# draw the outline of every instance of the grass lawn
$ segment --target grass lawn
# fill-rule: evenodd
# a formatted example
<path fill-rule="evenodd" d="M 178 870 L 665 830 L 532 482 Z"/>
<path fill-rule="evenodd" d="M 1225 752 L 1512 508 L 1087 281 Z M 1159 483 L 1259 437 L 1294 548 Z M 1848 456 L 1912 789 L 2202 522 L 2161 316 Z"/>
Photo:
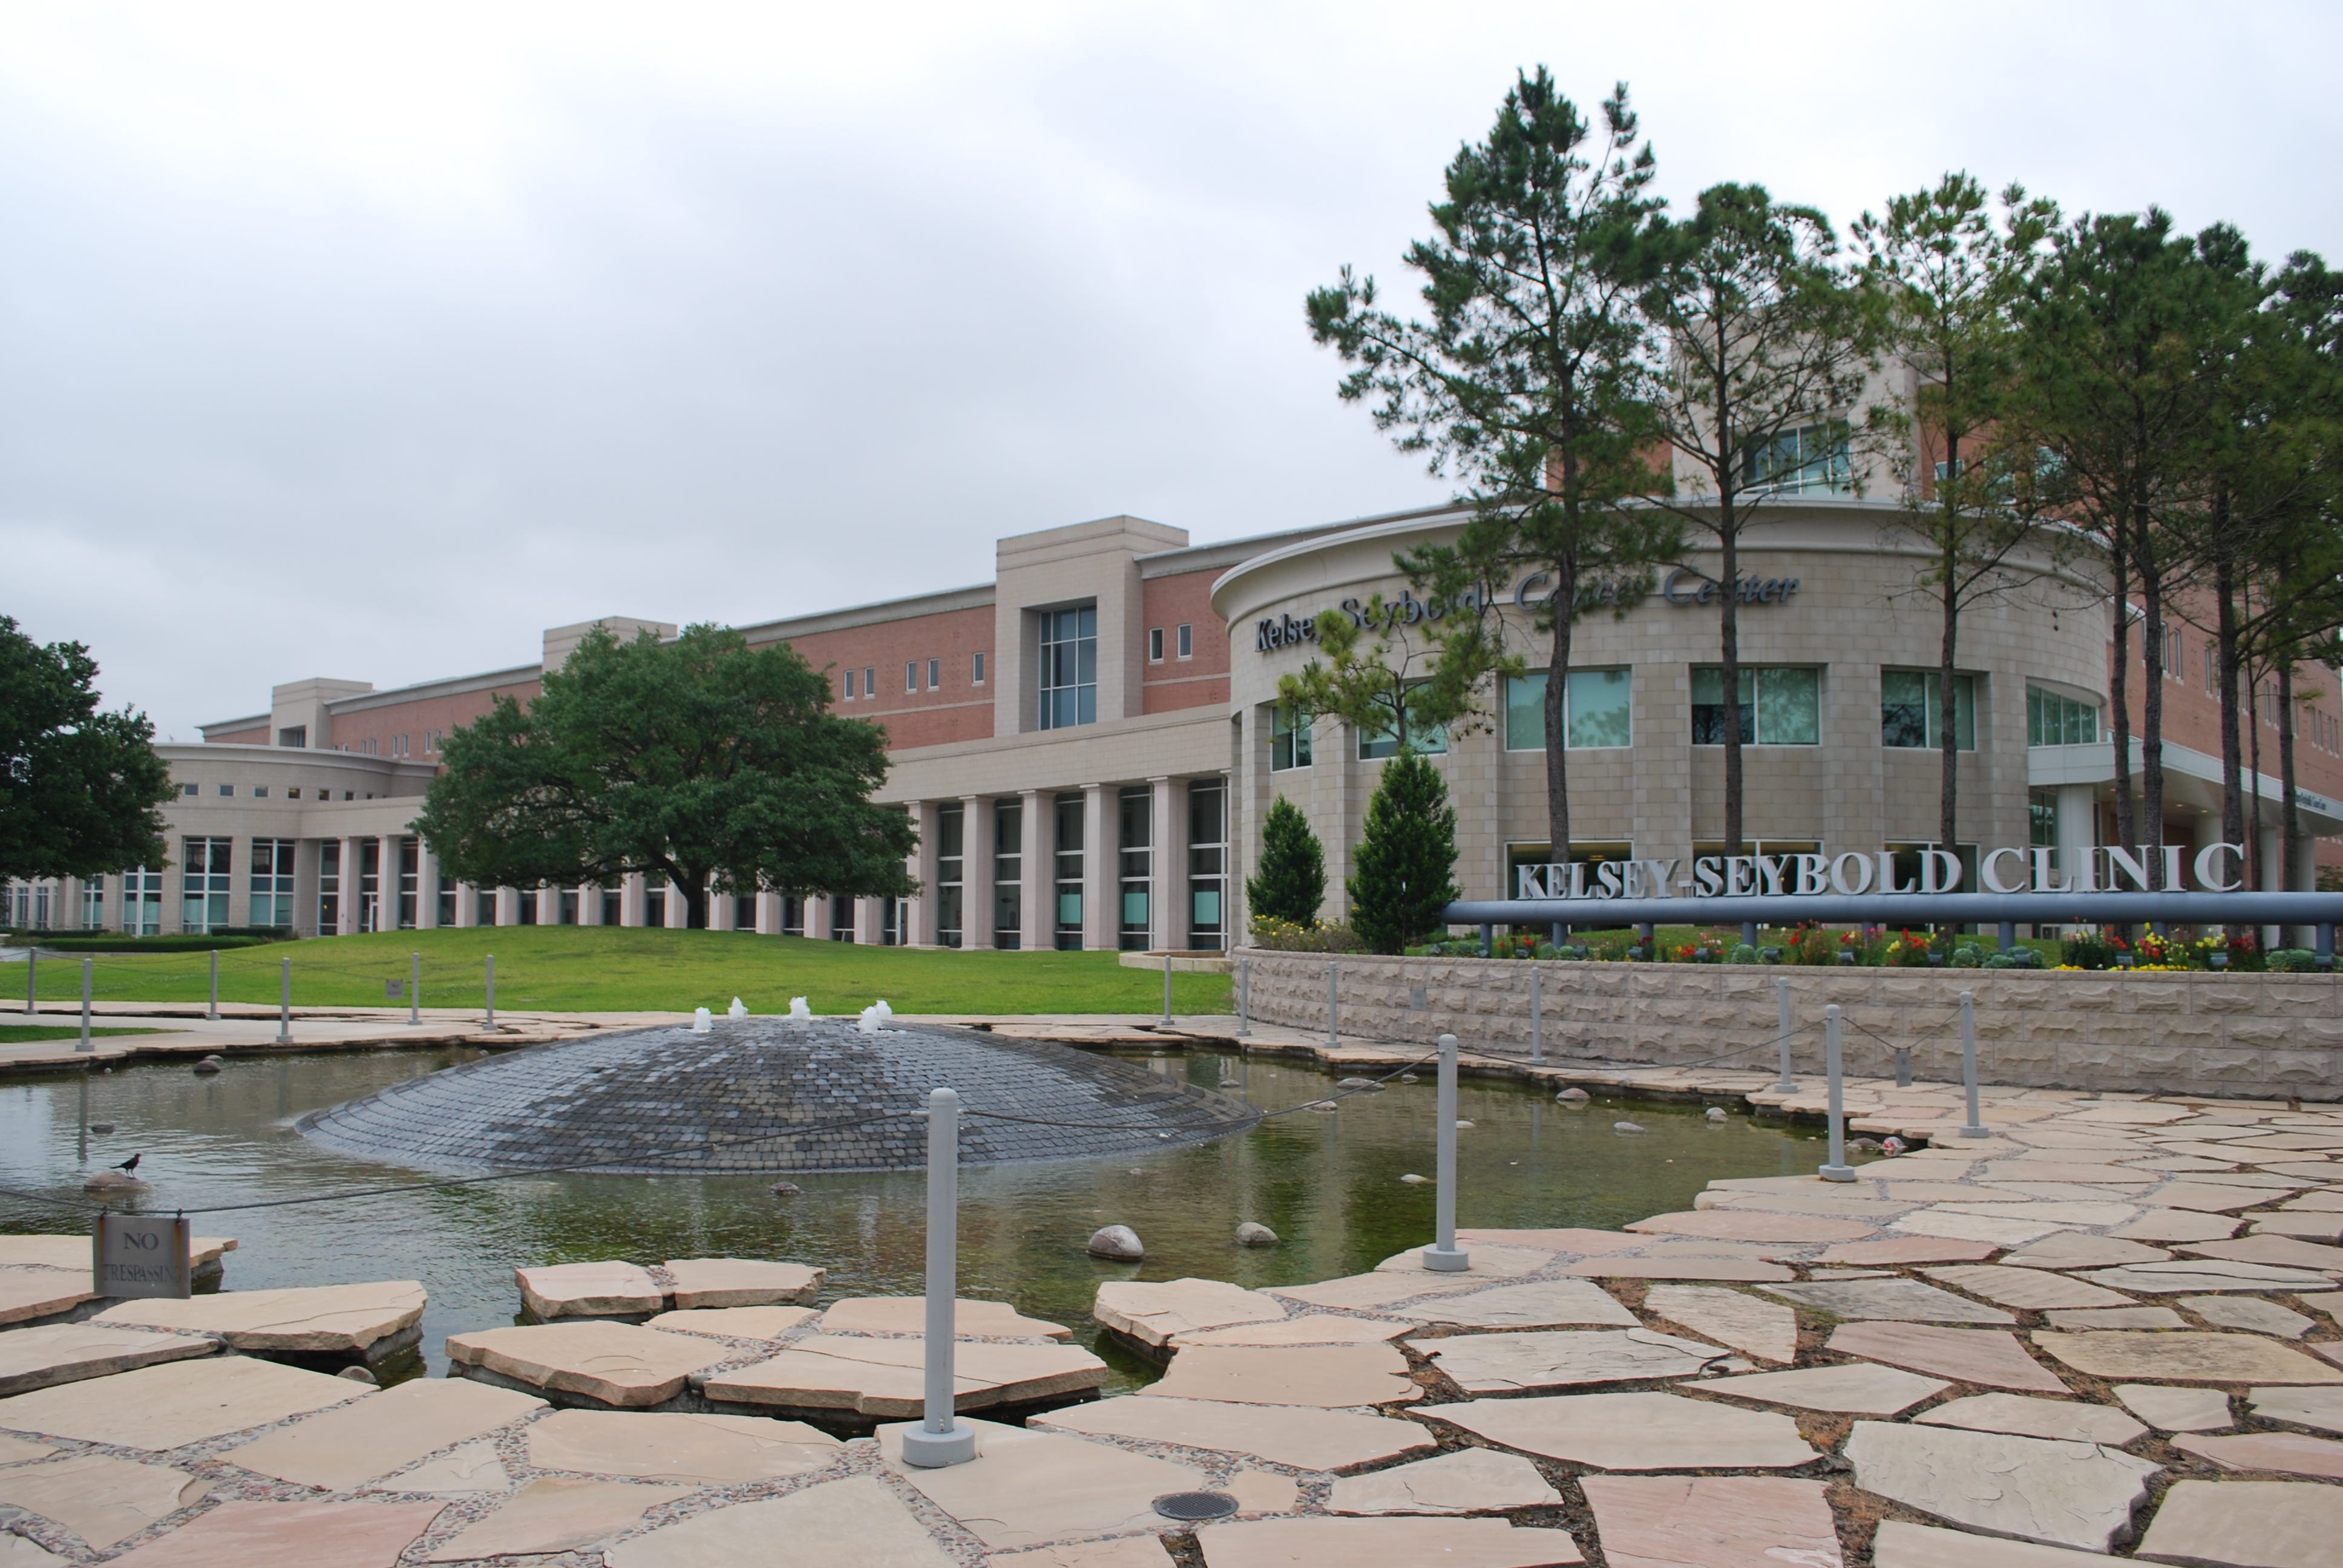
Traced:
<path fill-rule="evenodd" d="M 421 1003 L 427 1007 L 478 1007 L 484 1001 L 486 957 L 495 955 L 498 1007 L 553 1010 L 686 1010 L 703 1004 L 721 1012 L 738 994 L 755 1013 L 786 1012 L 791 996 L 805 995 L 817 1013 L 852 1013 L 883 997 L 897 1012 L 1005 1014 L 1159 1011 L 1163 1002 L 1161 971 L 1124 969 L 1114 952 L 929 951 L 739 933 L 597 927 L 508 927 L 394 932 L 311 940 L 225 950 L 218 955 L 221 1000 L 274 1005 L 279 1000 L 280 963 L 290 959 L 295 1006 L 404 1005 L 387 992 L 387 982 L 407 980 L 413 952 L 422 954 Z M 208 953 L 94 954 L 93 995 L 98 1000 L 201 1002 L 208 994 Z M 1174 976 L 1174 1008 L 1182 1013 L 1226 1013 L 1232 1006 L 1228 976 L 1182 973 Z M 78 1000 L 82 965 L 75 958 L 39 965 L 40 993 L 44 1000 Z M 21 996 L 25 974 L 15 965 L 0 972 L 0 987 Z"/>
<path fill-rule="evenodd" d="M 77 1023 L 61 1026 L 45 1024 L 34 1025 L 0 1024 L 0 1046 L 65 1040 L 78 1040 L 80 1031 Z M 92 1037 L 153 1034 L 166 1031 L 157 1029 L 136 1027 L 92 1027 Z"/>

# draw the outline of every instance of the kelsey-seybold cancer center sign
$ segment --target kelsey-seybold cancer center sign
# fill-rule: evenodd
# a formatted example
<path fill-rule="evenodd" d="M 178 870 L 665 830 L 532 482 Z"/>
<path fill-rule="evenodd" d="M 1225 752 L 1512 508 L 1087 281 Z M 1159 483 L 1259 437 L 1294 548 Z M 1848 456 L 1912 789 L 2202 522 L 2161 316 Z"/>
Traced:
<path fill-rule="evenodd" d="M 1612 859 L 1595 862 L 1528 864 L 1516 867 L 1514 897 L 1524 900 L 1604 900 L 1687 897 L 1806 896 L 1956 892 L 1966 874 L 1961 858 L 1942 849 L 1919 851 L 1917 877 L 1898 883 L 1898 851 L 1872 851 Z M 2140 891 L 2151 890 L 2150 862 L 2160 857 L 2164 889 L 2183 888 L 2183 848 L 2099 846 L 2088 849 L 2071 869 L 2059 867 L 2060 850 L 2040 847 L 2001 847 L 1985 852 L 1977 865 L 1984 890 L 2000 894 L 2122 891 L 2126 879 Z M 2218 842 L 2197 850 L 2190 865 L 2196 888 L 2209 892 L 2234 892 L 2243 888 L 2244 847 Z"/>

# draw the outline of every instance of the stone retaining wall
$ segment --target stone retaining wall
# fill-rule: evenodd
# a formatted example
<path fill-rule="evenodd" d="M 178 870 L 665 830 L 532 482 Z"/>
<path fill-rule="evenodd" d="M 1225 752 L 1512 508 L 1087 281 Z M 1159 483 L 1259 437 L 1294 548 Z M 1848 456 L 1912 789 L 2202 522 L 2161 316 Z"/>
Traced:
<path fill-rule="evenodd" d="M 1691 1065 L 1736 1052 L 1719 1064 L 1765 1071 L 1776 1062 L 1777 979 L 1793 985 L 1793 1065 L 1800 1074 L 1823 1070 L 1822 1008 L 1835 1001 L 1845 1010 L 1844 1061 L 1849 1074 L 1892 1074 L 1896 1047 L 1910 1047 L 1916 1077 L 1957 1081 L 1961 1071 L 1957 993 L 1975 993 L 1982 1080 L 2001 1084 L 2269 1098 L 2343 1099 L 2343 975 L 1900 970 L 1321 956 L 1249 950 L 1251 1016 L 1295 1029 L 1325 1029 L 1329 964 L 1338 966 L 1342 1033 L 1429 1045 L 1450 1030 L 1467 1047 L 1522 1055 L 1530 1048 L 1530 974 L 1540 975 L 1544 1047 L 1549 1058 Z"/>

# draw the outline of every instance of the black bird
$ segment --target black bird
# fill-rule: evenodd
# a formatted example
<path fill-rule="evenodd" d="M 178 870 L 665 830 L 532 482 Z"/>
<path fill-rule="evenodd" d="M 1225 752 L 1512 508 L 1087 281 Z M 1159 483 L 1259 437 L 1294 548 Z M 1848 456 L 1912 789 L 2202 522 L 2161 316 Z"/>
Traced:
<path fill-rule="evenodd" d="M 121 1171 L 126 1174 L 134 1173 L 143 1157 L 141 1153 L 134 1153 L 129 1159 L 110 1168 Z"/>

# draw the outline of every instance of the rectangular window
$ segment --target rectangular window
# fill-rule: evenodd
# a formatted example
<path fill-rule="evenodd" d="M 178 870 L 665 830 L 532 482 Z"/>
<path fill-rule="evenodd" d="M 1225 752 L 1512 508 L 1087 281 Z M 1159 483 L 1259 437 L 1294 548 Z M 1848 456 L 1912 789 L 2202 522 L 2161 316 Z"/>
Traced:
<path fill-rule="evenodd" d="M 1176 628 L 1177 658 L 1183 660 L 1192 658 L 1193 651 L 1192 639 L 1192 623 L 1182 623 Z"/>
<path fill-rule="evenodd" d="M 402 837 L 396 841 L 397 857 L 397 910 L 398 929 L 410 930 L 417 927 L 420 890 L 420 842 L 416 837 Z M 572 889 L 566 896 L 570 899 L 571 912 L 563 923 L 575 924 L 574 892 Z"/>
<path fill-rule="evenodd" d="M 216 794 L 222 798 L 233 798 L 235 787 L 231 784 L 221 784 L 216 787 Z"/>
<path fill-rule="evenodd" d="M 867 699 L 875 699 L 877 691 L 875 667 L 865 667 L 863 673 L 863 689 Z"/>
<path fill-rule="evenodd" d="M 980 686 L 986 683 L 986 655 L 982 650 L 973 654 L 972 664 L 972 684 Z"/>
<path fill-rule="evenodd" d="M 960 802 L 940 805 L 937 816 L 937 940 L 945 948 L 958 948 L 963 945 L 963 898 L 965 808 Z"/>
<path fill-rule="evenodd" d="M 907 661 L 906 669 L 905 689 L 907 694 L 916 694 L 920 691 L 919 676 L 919 668 L 917 661 Z"/>
<path fill-rule="evenodd" d="M 1086 606 L 1041 613 L 1040 729 L 1050 729 L 1089 724 L 1096 721 L 1097 611 L 1094 606 Z"/>
<path fill-rule="evenodd" d="M 321 843 L 317 930 L 319 936 L 335 935 L 339 930 L 341 841 L 337 839 L 327 839 Z"/>
<path fill-rule="evenodd" d="M 850 668 L 843 673 L 843 698 L 847 700 L 854 700 L 858 693 L 858 672 Z"/>
<path fill-rule="evenodd" d="M 195 783 L 186 783 L 181 786 L 181 793 L 186 797 L 194 797 L 199 794 L 199 786 Z"/>
<path fill-rule="evenodd" d="M 854 924 L 854 901 L 851 896 L 834 895 L 828 900 L 830 910 L 830 936 L 831 940 L 852 944 L 856 939 Z"/>
<path fill-rule="evenodd" d="M 1279 703 L 1272 707 L 1272 770 L 1280 771 L 1312 766 L 1312 716 L 1307 711 Z"/>
<path fill-rule="evenodd" d="M 1623 747 L 1632 745 L 1632 680 L 1628 668 L 1572 670 L 1565 689 L 1564 716 L 1566 744 L 1571 749 Z M 1505 682 L 1505 746 L 1508 750 L 1543 751 L 1545 744 L 1544 699 L 1549 677 L 1542 672 Z"/>
<path fill-rule="evenodd" d="M 1225 789 L 1219 780 L 1199 780 L 1189 784 L 1188 947 L 1195 950 L 1220 950 L 1225 947 L 1223 919 L 1226 864 L 1225 825 Z"/>
<path fill-rule="evenodd" d="M 306 725 L 280 729 L 277 732 L 277 743 L 280 748 L 306 749 L 307 741 Z"/>
<path fill-rule="evenodd" d="M 1766 440 L 1752 444 L 1744 454 L 1743 480 L 1745 486 L 1775 495 L 1843 494 L 1852 491 L 1850 428 L 1845 421 L 1828 421 L 1781 432 Z"/>
<path fill-rule="evenodd" d="M 735 895 L 734 901 L 733 922 L 735 930 L 754 933 L 757 924 L 756 894 Z"/>
<path fill-rule="evenodd" d="M 256 839 L 252 842 L 249 883 L 250 901 L 249 924 L 256 928 L 291 928 L 294 923 L 294 901 L 296 839 Z"/>
<path fill-rule="evenodd" d="M 1738 722 L 1745 743 L 1763 745 L 1814 745 L 1819 742 L 1819 670 L 1811 667 L 1742 667 L 1739 671 Z M 1725 722 L 1720 668 L 1695 665 L 1691 673 L 1693 744 L 1723 745 Z"/>
<path fill-rule="evenodd" d="M 164 872 L 139 867 L 124 872 L 123 930 L 126 934 L 156 935 L 161 932 L 164 895 Z"/>
<path fill-rule="evenodd" d="M 1149 946 L 1152 859 L 1151 840 L 1152 788 L 1141 786 L 1121 790 L 1118 801 L 1119 892 L 1119 946 L 1124 950 L 1144 950 Z"/>
<path fill-rule="evenodd" d="M 382 880 L 381 844 L 378 839 L 368 837 L 358 841 L 358 860 L 356 881 L 357 931 L 369 932 L 385 930 L 381 918 Z"/>
<path fill-rule="evenodd" d="M 269 786 L 255 786 L 252 792 L 255 799 L 267 799 L 269 794 Z"/>
<path fill-rule="evenodd" d="M 188 838 L 183 839 L 183 930 L 199 935 L 227 927 L 231 876 L 232 839 L 222 838 Z"/>
<path fill-rule="evenodd" d="M 458 923 L 458 884 L 452 877 L 440 876 L 435 892 L 437 925 L 443 929 L 452 929 Z M 615 926 L 619 923 L 616 890 L 606 895 L 604 924 Z"/>
<path fill-rule="evenodd" d="M 2052 746 L 2094 744 L 2098 740 L 2098 707 L 2039 687 L 2027 687 L 2028 746 Z"/>
<path fill-rule="evenodd" d="M 930 658 L 927 662 L 927 688 L 931 691 L 940 689 L 940 671 L 941 660 L 938 658 Z"/>
<path fill-rule="evenodd" d="M 1149 630 L 1149 649 L 1148 656 L 1150 662 L 1159 663 L 1163 661 L 1165 644 L 1163 628 L 1156 628 Z"/>
<path fill-rule="evenodd" d="M 1882 746 L 1899 749 L 1937 749 L 1944 739 L 1940 675 L 1935 671 L 1882 669 Z M 1973 675 L 1955 674 L 1955 721 L 1956 750 L 1976 750 Z"/>
<path fill-rule="evenodd" d="M 2167 679 L 2184 680 L 2182 658 L 2184 646 L 2182 627 L 2168 623 L 2165 629 L 2165 643 L 2163 670 Z"/>
<path fill-rule="evenodd" d="M 648 928 L 663 928 L 666 924 L 667 884 L 663 877 L 655 883 L 647 879 L 645 888 L 643 925 Z"/>
<path fill-rule="evenodd" d="M 298 799 L 302 798 L 302 790 L 300 786 L 288 786 L 286 790 L 286 799 Z"/>
<path fill-rule="evenodd" d="M 2028 791 L 2029 844 L 2038 847 L 2056 847 L 2057 843 L 2057 792 L 2054 789 L 2035 789 Z"/>
<path fill-rule="evenodd" d="M 1358 754 L 1361 760 L 1386 759 L 1395 754 L 1399 748 L 1396 737 L 1390 729 L 1379 727 L 1372 729 L 1362 729 L 1358 733 Z M 1421 754 L 1434 755 L 1445 753 L 1449 748 L 1449 737 L 1444 724 L 1416 729 L 1409 737 L 1409 746 Z"/>
<path fill-rule="evenodd" d="M 81 928 L 87 930 L 99 931 L 105 930 L 106 921 L 104 884 L 102 879 L 93 879 L 83 886 Z"/>
<path fill-rule="evenodd" d="M 1083 881 L 1085 824 L 1085 801 L 1080 793 L 1059 794 L 1054 802 L 1054 946 L 1060 950 L 1080 950 L 1083 943 Z"/>
<path fill-rule="evenodd" d="M 782 896 L 781 906 L 781 935 L 801 937 L 805 935 L 806 899 L 794 893 Z"/>
<path fill-rule="evenodd" d="M 993 882 L 993 947 L 1002 950 L 1016 950 L 1021 948 L 1022 817 L 1021 803 L 1011 799 L 994 803 Z"/>

